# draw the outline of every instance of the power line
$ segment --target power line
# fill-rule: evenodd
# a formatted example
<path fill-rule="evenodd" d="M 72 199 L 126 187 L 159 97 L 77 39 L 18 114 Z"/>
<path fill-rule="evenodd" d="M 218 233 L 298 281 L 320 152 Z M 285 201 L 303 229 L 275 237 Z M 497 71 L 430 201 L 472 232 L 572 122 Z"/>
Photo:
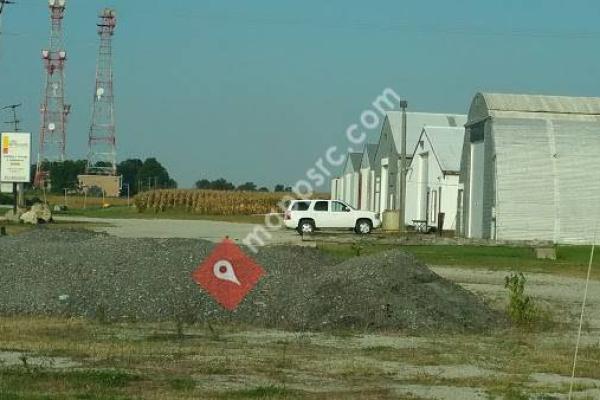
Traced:
<path fill-rule="evenodd" d="M 190 13 L 176 15 L 177 18 L 198 19 L 211 23 L 232 23 L 254 27 L 274 26 L 295 27 L 307 27 L 319 29 L 336 30 L 372 31 L 389 32 L 402 32 L 422 34 L 459 35 L 461 36 L 504 37 L 551 38 L 579 39 L 594 38 L 600 36 L 600 31 L 580 30 L 567 31 L 549 30 L 519 29 L 510 28 L 506 29 L 493 28 L 473 25 L 459 24 L 451 26 L 429 25 L 413 25 L 406 23 L 400 23 L 380 21 L 362 21 L 358 20 L 340 21 L 318 21 L 306 19 L 289 19 L 249 18 L 243 15 L 225 16 L 207 16 Z"/>

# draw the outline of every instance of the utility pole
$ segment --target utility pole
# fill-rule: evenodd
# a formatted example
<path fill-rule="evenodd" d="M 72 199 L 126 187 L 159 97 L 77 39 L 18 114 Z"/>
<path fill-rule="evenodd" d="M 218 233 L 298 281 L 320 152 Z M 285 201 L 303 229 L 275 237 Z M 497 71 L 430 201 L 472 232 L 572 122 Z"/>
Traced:
<path fill-rule="evenodd" d="M 400 183 L 401 187 L 400 194 L 400 213 L 399 230 L 401 234 L 406 233 L 405 214 L 406 216 L 406 187 L 407 165 L 407 156 L 406 152 L 407 140 L 407 118 L 406 111 L 408 104 L 406 100 L 400 101 L 400 106 L 402 110 L 402 134 L 401 166 Z"/>
<path fill-rule="evenodd" d="M 24 183 L 13 183 L 14 207 L 13 206 L 15 214 L 18 208 L 25 208 L 24 189 Z M 1 108 L 0 111 L 11 110 L 12 112 L 12 121 L 7 121 L 4 123 L 12 125 L 13 132 L 20 132 L 20 127 L 19 125 L 21 121 L 18 118 L 17 114 L 16 109 L 22 106 L 22 104 L 13 104 Z M 2 5 L 7 3 L 0 3 Z"/>

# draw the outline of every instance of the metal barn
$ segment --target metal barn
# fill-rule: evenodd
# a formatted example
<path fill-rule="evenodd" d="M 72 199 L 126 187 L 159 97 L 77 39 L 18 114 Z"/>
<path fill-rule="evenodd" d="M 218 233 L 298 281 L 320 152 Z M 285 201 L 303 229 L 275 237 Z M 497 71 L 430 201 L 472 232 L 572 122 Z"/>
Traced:
<path fill-rule="evenodd" d="M 360 191 L 358 208 L 362 210 L 374 210 L 374 198 L 375 172 L 372 166 L 374 165 L 377 148 L 377 144 L 367 144 L 364 149 L 362 156 L 360 168 Z"/>
<path fill-rule="evenodd" d="M 344 166 L 342 180 L 344 180 L 342 184 L 343 190 L 342 200 L 357 209 L 358 205 L 359 199 L 360 175 L 360 168 L 362 156 L 362 153 L 349 153 L 347 156 L 346 162 Z"/>
<path fill-rule="evenodd" d="M 464 127 L 429 127 L 424 128 L 416 146 L 411 154 L 412 160 L 407 176 L 407 200 L 406 225 L 412 225 L 419 229 L 438 226 L 440 214 L 444 214 L 442 230 L 455 230 L 457 224 L 456 217 L 461 157 L 465 131 Z"/>
<path fill-rule="evenodd" d="M 397 210 L 399 206 L 400 180 L 400 157 L 402 150 L 401 144 L 402 126 L 402 111 L 391 111 L 387 113 L 383 123 L 374 164 L 372 168 L 375 172 L 374 199 L 375 197 L 374 211 Z M 467 120 L 466 115 L 407 112 L 407 165 L 410 164 L 410 159 L 424 127 L 429 126 L 452 127 L 463 127 Z"/>
<path fill-rule="evenodd" d="M 600 206 L 600 155 L 600 98 L 588 98 L 480 93 L 473 98 L 466 129 L 461 166 L 460 221 L 459 234 L 472 238 L 487 238 L 503 240 L 540 240 L 558 243 L 590 243 L 593 239 Z"/>

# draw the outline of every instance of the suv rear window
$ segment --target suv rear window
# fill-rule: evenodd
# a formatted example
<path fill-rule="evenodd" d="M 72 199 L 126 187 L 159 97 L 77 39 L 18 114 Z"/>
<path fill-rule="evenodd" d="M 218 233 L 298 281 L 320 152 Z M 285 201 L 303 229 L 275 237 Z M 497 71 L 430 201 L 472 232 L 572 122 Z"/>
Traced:
<path fill-rule="evenodd" d="M 314 206 L 314 211 L 328 211 L 328 202 L 326 201 L 317 201 Z"/>
<path fill-rule="evenodd" d="M 303 201 L 297 201 L 299 202 L 295 202 L 292 206 L 292 211 L 306 211 L 309 209 L 310 203 L 311 202 Z"/>

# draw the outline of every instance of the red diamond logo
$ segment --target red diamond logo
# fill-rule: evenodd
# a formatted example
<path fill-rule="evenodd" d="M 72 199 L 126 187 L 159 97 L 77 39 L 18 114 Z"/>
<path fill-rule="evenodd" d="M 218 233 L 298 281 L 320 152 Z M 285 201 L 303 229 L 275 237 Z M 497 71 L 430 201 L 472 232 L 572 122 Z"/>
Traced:
<path fill-rule="evenodd" d="M 192 274 L 194 281 L 214 298 L 221 306 L 230 311 L 234 311 L 248 294 L 256 285 L 265 272 L 262 268 L 249 257 L 231 240 L 225 238 L 199 266 Z"/>

